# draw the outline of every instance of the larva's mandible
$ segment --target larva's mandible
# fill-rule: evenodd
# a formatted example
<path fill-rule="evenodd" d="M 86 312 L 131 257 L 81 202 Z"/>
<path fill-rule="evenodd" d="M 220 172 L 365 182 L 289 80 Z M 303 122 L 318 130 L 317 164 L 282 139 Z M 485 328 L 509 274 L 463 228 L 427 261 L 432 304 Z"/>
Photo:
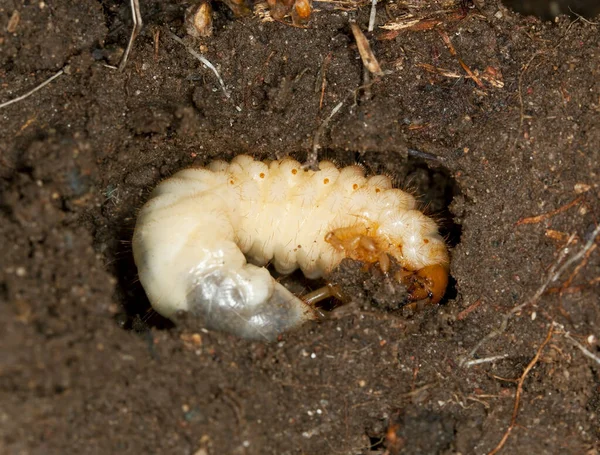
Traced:
<path fill-rule="evenodd" d="M 447 284 L 449 258 L 447 249 L 435 222 L 416 209 L 416 201 L 412 195 L 394 188 L 389 177 L 378 175 L 365 178 L 362 167 L 352 166 L 339 169 L 331 162 L 321 161 L 318 171 L 306 170 L 295 160 L 257 161 L 250 156 L 239 155 L 230 163 L 215 160 L 206 168 L 191 168 L 180 171 L 157 186 L 139 214 L 133 239 L 133 251 L 141 282 L 154 309 L 169 319 L 180 310 L 202 315 L 208 328 L 227 331 L 248 338 L 272 340 L 285 331 L 315 317 L 312 307 L 291 293 L 274 279 L 264 266 L 271 262 L 279 273 L 289 274 L 299 267 L 307 278 L 326 277 L 345 257 L 378 264 L 387 273 L 392 256 L 403 269 L 394 276 L 407 286 L 410 300 L 440 301 Z"/>

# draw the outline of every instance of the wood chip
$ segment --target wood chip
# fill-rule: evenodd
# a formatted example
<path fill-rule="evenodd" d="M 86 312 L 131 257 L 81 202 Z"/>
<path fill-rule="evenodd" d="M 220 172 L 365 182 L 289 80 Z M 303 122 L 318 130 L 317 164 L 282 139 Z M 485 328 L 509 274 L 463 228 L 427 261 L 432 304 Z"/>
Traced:
<path fill-rule="evenodd" d="M 356 23 L 351 23 L 351 29 L 355 38 L 360 55 L 364 66 L 373 74 L 377 75 L 381 75 L 382 71 L 380 66 L 376 58 L 371 49 L 368 41 L 364 34 Z"/>

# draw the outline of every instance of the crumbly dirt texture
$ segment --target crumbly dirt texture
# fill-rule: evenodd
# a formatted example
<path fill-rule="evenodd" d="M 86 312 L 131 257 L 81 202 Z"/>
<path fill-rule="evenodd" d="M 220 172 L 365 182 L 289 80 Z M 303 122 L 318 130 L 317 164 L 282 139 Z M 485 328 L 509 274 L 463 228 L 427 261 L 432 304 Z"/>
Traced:
<path fill-rule="evenodd" d="M 306 29 L 253 16 L 235 19 L 223 4 L 215 4 L 214 36 L 197 41 L 185 36 L 184 14 L 189 2 L 141 0 L 144 25 L 123 73 L 115 70 L 132 28 L 128 2 L 90 0 L 6 1 L 0 2 L 0 103 L 22 95 L 63 68 L 64 73 L 30 97 L 0 109 L 0 454 L 128 453 L 227 454 L 556 454 L 596 454 L 600 447 L 599 296 L 600 244 L 590 237 L 600 220 L 600 30 L 597 21 L 563 17 L 550 23 L 512 13 L 496 1 L 380 3 L 374 32 L 366 32 L 371 4 L 319 3 Z M 137 282 L 129 244 L 137 211 L 157 182 L 183 167 L 246 153 L 269 160 L 289 155 L 302 160 L 313 150 L 342 164 L 361 162 L 371 171 L 394 175 L 402 186 L 414 189 L 444 225 L 451 227 L 453 295 L 442 305 L 407 312 L 395 305 L 400 291 L 377 271 L 348 266 L 337 276 L 352 292 L 351 303 L 269 345 L 202 330 L 197 321 L 183 318 L 175 325 L 147 313 L 148 303 Z M 349 22 L 355 20 L 365 34 L 384 74 L 366 76 Z M 229 92 L 226 97 L 216 77 L 170 35 L 177 35 L 216 66 Z M 405 26 L 408 13 L 418 22 L 396 31 L 380 28 L 392 22 Z M 451 188 L 449 212 L 435 203 Z M 429 164 L 409 173 L 412 156 Z"/>

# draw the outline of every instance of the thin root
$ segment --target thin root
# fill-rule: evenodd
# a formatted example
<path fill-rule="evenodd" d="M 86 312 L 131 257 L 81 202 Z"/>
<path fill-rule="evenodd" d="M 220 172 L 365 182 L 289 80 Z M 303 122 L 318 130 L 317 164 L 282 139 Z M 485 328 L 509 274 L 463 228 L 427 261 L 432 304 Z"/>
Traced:
<path fill-rule="evenodd" d="M 456 58 L 463 69 L 474 82 L 478 85 L 480 89 L 484 90 L 485 87 L 479 78 L 475 74 L 458 55 L 447 33 L 443 30 L 439 30 L 439 34 L 449 50 L 450 54 Z"/>
<path fill-rule="evenodd" d="M 569 203 L 562 206 L 557 209 L 547 213 L 536 216 L 524 218 L 521 219 L 514 225 L 519 226 L 525 224 L 536 224 L 555 216 L 556 215 L 566 211 L 582 202 L 585 196 L 580 196 L 575 199 Z"/>
<path fill-rule="evenodd" d="M 171 32 L 169 32 L 172 39 L 173 39 L 185 47 L 188 52 L 202 63 L 202 64 L 213 72 L 217 78 L 226 98 L 230 98 L 230 94 L 226 88 L 225 84 L 222 78 L 214 65 L 207 59 L 199 53 L 190 47 L 178 36 Z"/>
<path fill-rule="evenodd" d="M 494 356 L 484 358 L 471 360 L 463 364 L 467 367 L 468 367 L 485 363 L 489 363 L 504 359 L 508 357 L 508 354 L 504 354 L 500 355 Z"/>
<path fill-rule="evenodd" d="M 523 384 L 528 374 L 538 361 L 544 348 L 550 341 L 554 333 L 554 325 L 551 324 L 545 339 L 539 347 L 534 357 L 530 362 L 525 369 L 518 382 L 513 411 L 510 424 L 499 443 L 493 450 L 488 453 L 488 455 L 494 455 L 502 449 L 509 437 L 512 431 L 516 426 L 516 420 L 518 415 L 520 400 L 523 390 Z"/>
<path fill-rule="evenodd" d="M 471 305 L 465 309 L 460 312 L 457 316 L 457 320 L 461 321 L 461 320 L 465 319 L 468 315 L 479 307 L 483 302 L 484 301 L 480 298 L 479 298 Z"/>
<path fill-rule="evenodd" d="M 21 101 L 27 98 L 63 74 L 68 71 L 68 66 L 66 66 L 48 79 L 37 86 L 25 94 L 13 99 L 0 104 L 0 109 L 10 105 L 17 102 Z"/>
<path fill-rule="evenodd" d="M 328 125 L 331 120 L 343 106 L 344 102 L 345 101 L 341 101 L 335 106 L 330 114 L 321 124 L 317 130 L 314 137 L 313 142 L 313 147 L 311 152 L 309 152 L 306 163 L 303 166 L 304 169 L 311 169 L 316 170 L 318 167 L 318 152 L 321 147 L 320 140 Z"/>
<path fill-rule="evenodd" d="M 569 332 L 564 330 L 564 325 L 554 322 L 553 321 L 553 325 L 559 329 L 558 333 L 562 334 L 565 338 L 581 351 L 584 355 L 594 361 L 600 365 L 600 357 L 599 357 L 591 352 L 589 350 L 573 337 L 571 336 Z"/>

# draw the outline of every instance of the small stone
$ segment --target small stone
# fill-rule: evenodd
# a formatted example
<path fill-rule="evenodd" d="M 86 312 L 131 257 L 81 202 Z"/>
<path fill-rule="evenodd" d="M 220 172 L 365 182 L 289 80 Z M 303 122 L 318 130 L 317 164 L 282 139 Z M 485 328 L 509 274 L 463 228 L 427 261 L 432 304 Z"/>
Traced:
<path fill-rule="evenodd" d="M 213 31 L 212 16 L 212 9 L 210 3 L 207 1 L 203 1 L 198 4 L 194 5 L 187 9 L 185 19 L 186 30 L 188 34 L 196 38 L 212 36 Z"/>
<path fill-rule="evenodd" d="M 590 191 L 591 187 L 590 185 L 583 183 L 579 182 L 581 183 L 576 183 L 574 186 L 574 190 L 577 194 L 581 194 Z"/>

